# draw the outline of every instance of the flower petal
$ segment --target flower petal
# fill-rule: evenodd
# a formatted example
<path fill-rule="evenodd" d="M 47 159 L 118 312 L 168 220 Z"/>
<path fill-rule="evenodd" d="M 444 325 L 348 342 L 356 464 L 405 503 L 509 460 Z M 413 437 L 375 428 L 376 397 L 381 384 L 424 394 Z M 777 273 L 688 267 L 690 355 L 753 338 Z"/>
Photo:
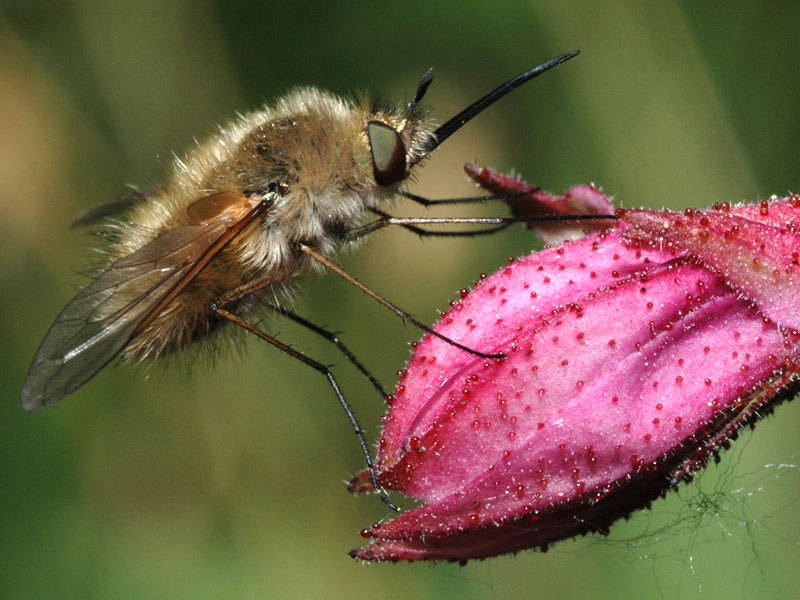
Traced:
<path fill-rule="evenodd" d="M 446 314 L 437 326 L 438 331 L 482 352 L 528 352 L 518 338 L 522 328 L 533 330 L 550 319 L 553 314 L 615 282 L 646 270 L 648 266 L 672 260 L 672 254 L 652 249 L 641 250 L 622 242 L 620 234 L 610 232 L 537 253 L 514 262 L 482 283 Z M 418 345 L 395 392 L 392 408 L 384 421 L 384 429 L 379 448 L 379 466 L 390 486 L 425 500 L 437 499 L 451 492 L 455 485 L 457 469 L 459 479 L 468 481 L 485 467 L 490 457 L 452 462 L 436 474 L 438 467 L 415 484 L 409 476 L 417 462 L 429 463 L 430 457 L 421 457 L 420 448 L 432 450 L 431 456 L 438 456 L 445 451 L 436 442 L 436 428 L 444 426 L 442 419 L 469 404 L 472 411 L 475 407 L 467 399 L 476 384 L 485 385 L 490 378 L 502 370 L 503 365 L 472 356 L 432 336 L 426 336 Z M 461 414 L 458 422 L 483 418 L 473 412 L 471 417 Z"/>
<path fill-rule="evenodd" d="M 723 211 L 687 211 L 683 213 L 664 211 L 630 210 L 619 211 L 620 217 L 633 227 L 625 233 L 629 237 L 646 240 L 651 246 L 670 245 L 679 251 L 691 254 L 693 258 L 720 275 L 743 295 L 755 302 L 763 313 L 778 324 L 800 330 L 800 265 L 800 202 L 791 199 L 786 201 L 760 204 Z"/>
<path fill-rule="evenodd" d="M 594 186 L 580 185 L 572 187 L 565 195 L 556 197 L 525 182 L 521 178 L 504 175 L 486 168 L 468 164 L 464 166 L 465 172 L 481 187 L 495 194 L 515 194 L 523 192 L 532 192 L 529 196 L 510 199 L 506 201 L 515 216 L 521 217 L 583 215 L 593 214 L 602 215 L 614 214 L 614 207 L 604 194 Z M 574 221 L 531 222 L 526 225 L 548 244 L 554 245 L 569 240 L 579 239 L 590 232 L 600 231 L 609 227 L 612 222 L 599 220 L 597 221 Z"/>
<path fill-rule="evenodd" d="M 448 535 L 480 525 L 494 524 L 511 515 L 560 513 L 559 505 L 596 502 L 641 471 L 657 472 L 663 478 L 665 469 L 676 467 L 674 449 L 687 453 L 701 442 L 691 440 L 701 430 L 714 431 L 720 418 L 728 419 L 746 406 L 745 400 L 762 389 L 765 381 L 779 376 L 788 352 L 797 350 L 777 328 L 764 324 L 762 317 L 706 271 L 687 264 L 649 276 L 646 295 L 641 293 L 639 281 L 632 279 L 583 303 L 582 316 L 568 310 L 532 336 L 532 357 L 517 352 L 491 376 L 491 389 L 476 391 L 477 399 L 462 410 L 468 417 L 476 405 L 487 419 L 475 432 L 455 417 L 434 433 L 446 448 L 432 457 L 420 454 L 401 490 L 414 493 L 449 476 L 457 486 L 449 496 L 405 514 L 371 532 L 382 539 Z M 513 391 L 517 386 L 526 392 L 507 404 L 495 402 L 495 389 Z M 683 284 L 704 286 L 705 290 L 689 301 L 683 289 L 671 291 L 677 278 Z M 482 467 L 473 480 L 463 478 L 463 464 L 472 459 Z M 558 348 L 549 348 L 553 333 L 559 336 Z M 649 309 L 652 296 L 666 300 Z M 604 324 L 595 320 L 596 315 L 604 317 Z"/>

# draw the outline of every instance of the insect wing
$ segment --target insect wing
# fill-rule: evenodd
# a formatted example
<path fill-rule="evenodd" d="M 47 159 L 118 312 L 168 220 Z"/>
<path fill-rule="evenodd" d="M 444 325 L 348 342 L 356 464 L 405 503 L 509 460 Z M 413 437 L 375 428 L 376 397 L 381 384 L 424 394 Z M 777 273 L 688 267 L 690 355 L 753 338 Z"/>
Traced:
<path fill-rule="evenodd" d="M 146 200 L 151 195 L 159 189 L 159 186 L 153 186 L 143 190 L 135 190 L 122 196 L 106 200 L 95 205 L 73 218 L 70 222 L 70 227 L 72 228 L 93 223 L 116 212 L 130 208 Z"/>
<path fill-rule="evenodd" d="M 151 312 L 182 280 L 203 255 L 226 231 L 230 224 L 224 221 L 200 226 L 183 226 L 165 232 L 139 250 L 116 261 L 93 282 L 74 297 L 58 316 L 37 351 L 21 391 L 21 404 L 25 410 L 38 410 L 56 402 L 74 391 L 117 356 L 124 348 L 138 326 Z"/>

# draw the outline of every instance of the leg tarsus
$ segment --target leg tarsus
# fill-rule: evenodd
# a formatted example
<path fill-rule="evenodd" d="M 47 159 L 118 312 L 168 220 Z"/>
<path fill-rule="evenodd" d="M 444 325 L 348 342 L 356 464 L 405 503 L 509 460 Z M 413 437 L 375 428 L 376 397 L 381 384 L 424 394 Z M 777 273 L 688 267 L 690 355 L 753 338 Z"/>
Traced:
<path fill-rule="evenodd" d="M 316 261 L 329 269 L 393 312 L 405 321 L 453 346 L 476 356 L 487 359 L 506 359 L 503 353 L 491 354 L 481 352 L 464 345 L 438 332 L 419 321 L 410 314 L 396 306 L 363 284 L 317 251 L 305 245 L 300 245 L 300 250 Z"/>
<path fill-rule="evenodd" d="M 388 392 L 378 380 L 358 359 L 344 344 L 339 338 L 338 334 L 330 331 L 284 308 L 270 304 L 270 308 L 282 315 L 314 332 L 334 344 L 345 357 L 349 361 L 361 372 L 384 399 L 388 396 Z"/>
<path fill-rule="evenodd" d="M 242 328 L 314 369 L 324 375 L 333 389 L 353 428 L 363 452 L 374 488 L 380 499 L 393 510 L 399 511 L 398 507 L 391 502 L 379 484 L 375 469 L 363 431 L 330 369 L 320 362 L 306 356 L 258 329 L 236 315 L 213 304 L 214 310 L 218 316 Z"/>

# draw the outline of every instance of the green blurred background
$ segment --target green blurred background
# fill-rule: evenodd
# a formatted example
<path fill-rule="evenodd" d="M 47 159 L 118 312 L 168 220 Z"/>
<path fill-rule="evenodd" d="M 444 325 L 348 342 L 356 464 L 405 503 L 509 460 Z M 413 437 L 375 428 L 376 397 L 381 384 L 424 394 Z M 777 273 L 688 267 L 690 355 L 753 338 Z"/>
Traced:
<path fill-rule="evenodd" d="M 414 190 L 435 198 L 473 193 L 459 166 L 474 159 L 502 170 L 513 169 L 554 192 L 576 183 L 596 182 L 625 206 L 676 207 L 755 199 L 797 190 L 800 155 L 800 5 L 787 3 L 734 8 L 727 2 L 680 3 L 508 2 L 293 3 L 142 0 L 135 8 L 99 1 L 43 2 L 0 0 L 0 514 L 0 597 L 7 598 L 354 598 L 419 598 L 796 597 L 800 534 L 798 405 L 783 406 L 694 483 L 613 530 L 610 541 L 596 536 L 560 543 L 547 553 L 531 552 L 468 565 L 363 565 L 345 555 L 362 542 L 357 531 L 388 513 L 375 497 L 350 497 L 342 483 L 363 466 L 356 441 L 324 379 L 274 350 L 251 341 L 247 356 L 227 358 L 211 369 L 108 369 L 61 405 L 37 414 L 24 414 L 17 405 L 18 391 L 35 348 L 78 284 L 92 239 L 65 226 L 73 214 L 98 201 L 157 181 L 171 157 L 235 112 L 252 108 L 298 84 L 312 83 L 342 94 L 365 88 L 408 99 L 431 63 L 437 75 L 425 101 L 442 120 L 505 79 L 556 54 L 579 48 L 582 56 L 515 92 L 449 140 L 427 165 Z M 490 239 L 422 241 L 402 231 L 381 232 L 362 251 L 342 257 L 347 270 L 429 323 L 460 287 L 534 246 L 531 236 L 519 227 Z M 308 279 L 297 311 L 337 330 L 388 386 L 419 334 L 332 276 Z M 372 389 L 325 343 L 277 320 L 268 329 L 338 366 L 336 372 L 373 440 L 384 408 Z M 415 206 L 399 206 L 395 214 L 420 214 Z M 458 210 L 458 214 L 492 214 L 486 209 Z"/>

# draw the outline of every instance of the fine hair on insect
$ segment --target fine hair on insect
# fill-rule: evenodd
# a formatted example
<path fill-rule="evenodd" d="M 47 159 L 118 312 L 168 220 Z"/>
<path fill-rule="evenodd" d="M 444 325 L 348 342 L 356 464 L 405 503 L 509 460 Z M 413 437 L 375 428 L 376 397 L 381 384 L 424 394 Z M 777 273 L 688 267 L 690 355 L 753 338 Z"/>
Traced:
<path fill-rule="evenodd" d="M 90 223 L 127 208 L 125 220 L 115 220 L 104 269 L 95 280 L 78 293 L 59 314 L 36 352 L 21 391 L 21 404 L 25 410 L 43 409 L 75 391 L 115 358 L 130 362 L 159 359 L 204 338 L 224 326 L 236 325 L 320 372 L 328 380 L 358 436 L 376 491 L 391 506 L 375 480 L 370 453 L 362 431 L 330 368 L 258 329 L 251 321 L 255 308 L 265 308 L 290 319 L 333 342 L 385 398 L 386 391 L 335 335 L 295 314 L 285 307 L 287 286 L 298 276 L 312 270 L 333 271 L 410 323 L 468 353 L 493 359 L 503 356 L 483 354 L 438 334 L 346 273 L 334 262 L 338 250 L 377 230 L 395 224 L 421 235 L 471 235 L 499 230 L 514 222 L 556 219 L 552 217 L 508 218 L 395 218 L 383 211 L 400 195 L 424 205 L 482 202 L 499 197 L 462 198 L 434 201 L 408 193 L 403 186 L 414 168 L 471 118 L 515 88 L 578 54 L 572 51 L 516 76 L 438 127 L 419 104 L 432 80 L 432 69 L 421 79 L 414 97 L 407 105 L 383 106 L 348 101 L 312 87 L 297 89 L 265 108 L 239 117 L 175 162 L 162 184 L 97 205 L 74 220 L 73 225 Z M 491 225 L 477 231 L 428 231 L 424 226 L 445 223 Z M 559 219 L 615 218 L 611 215 L 575 215 Z"/>

